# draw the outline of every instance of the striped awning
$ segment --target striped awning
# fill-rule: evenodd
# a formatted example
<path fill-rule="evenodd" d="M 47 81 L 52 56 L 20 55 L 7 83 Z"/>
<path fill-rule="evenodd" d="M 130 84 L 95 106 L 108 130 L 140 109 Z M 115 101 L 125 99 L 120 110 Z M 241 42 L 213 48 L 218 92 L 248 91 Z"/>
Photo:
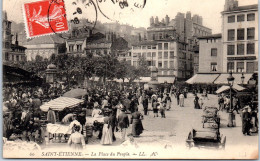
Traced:
<path fill-rule="evenodd" d="M 83 103 L 83 100 L 74 98 L 64 97 L 60 97 L 43 104 L 40 108 L 41 110 L 47 112 L 49 109 L 50 108 L 53 110 L 57 111 L 61 111 L 65 108 L 73 108 L 82 103 Z"/>
<path fill-rule="evenodd" d="M 202 74 L 197 74 L 195 75 L 191 78 L 186 81 L 186 83 L 191 84 L 213 84 L 213 82 L 217 79 L 220 74 L 208 74 L 200 73 Z"/>

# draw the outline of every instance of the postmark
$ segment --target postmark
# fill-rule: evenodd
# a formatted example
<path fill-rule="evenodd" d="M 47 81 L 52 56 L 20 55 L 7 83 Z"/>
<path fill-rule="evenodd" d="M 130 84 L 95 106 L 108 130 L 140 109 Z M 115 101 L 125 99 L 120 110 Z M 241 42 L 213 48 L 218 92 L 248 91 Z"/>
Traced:
<path fill-rule="evenodd" d="M 99 11 L 103 16 L 112 21 L 120 21 L 121 18 L 127 16 L 128 16 L 143 9 L 146 5 L 146 0 L 96 0 L 97 7 Z M 108 5 L 110 9 L 108 11 L 107 7 Z"/>
<path fill-rule="evenodd" d="M 25 22 L 25 26 L 27 37 L 28 38 L 32 38 L 34 37 L 46 35 L 54 33 L 60 33 L 68 31 L 68 24 L 66 16 L 66 12 L 64 2 L 63 0 L 44 0 L 42 1 L 33 2 L 29 3 L 25 3 L 23 6 L 24 18 Z"/>

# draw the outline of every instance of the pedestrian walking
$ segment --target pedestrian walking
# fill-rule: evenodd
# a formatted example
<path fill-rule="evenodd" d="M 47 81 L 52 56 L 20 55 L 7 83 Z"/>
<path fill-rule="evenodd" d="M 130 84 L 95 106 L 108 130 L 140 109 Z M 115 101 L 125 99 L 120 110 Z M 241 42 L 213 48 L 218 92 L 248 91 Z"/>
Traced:
<path fill-rule="evenodd" d="M 252 135 L 250 134 L 251 122 L 251 116 L 249 112 L 248 113 L 248 108 L 250 107 L 246 106 L 244 109 L 244 112 L 242 114 L 242 133 L 245 135 Z"/>
<path fill-rule="evenodd" d="M 194 103 L 194 108 L 196 109 L 200 109 L 199 102 L 199 96 L 198 98 L 197 94 L 195 94 Z"/>
<path fill-rule="evenodd" d="M 166 102 L 164 101 L 163 100 L 160 104 L 160 108 L 161 118 L 166 118 L 165 114 L 166 106 Z"/>
<path fill-rule="evenodd" d="M 143 116 L 138 110 L 137 108 L 136 110 L 133 114 L 132 112 L 131 118 L 131 122 L 130 122 L 132 125 L 132 133 L 133 137 L 138 137 L 141 133 L 142 135 L 143 129 L 144 131 L 143 127 L 141 119 L 142 121 L 143 117 Z"/>
<path fill-rule="evenodd" d="M 204 101 L 202 97 L 202 95 L 199 99 L 199 105 L 200 109 L 203 109 Z"/>
<path fill-rule="evenodd" d="M 236 110 L 237 114 L 239 114 L 238 109 L 239 108 L 238 105 L 238 99 L 235 95 L 232 100 L 234 110 Z"/>
<path fill-rule="evenodd" d="M 153 109 L 154 117 L 158 117 L 158 104 L 157 99 L 158 98 L 154 97 L 152 99 L 152 105 Z"/>
<path fill-rule="evenodd" d="M 177 101 L 177 105 L 181 104 L 180 103 L 180 94 L 181 94 L 178 90 L 176 94 Z"/>
<path fill-rule="evenodd" d="M 126 113 L 125 112 L 125 108 L 123 108 L 122 107 L 121 112 L 118 117 L 118 126 L 121 132 L 122 141 L 124 142 L 125 140 L 126 130 L 129 126 L 129 119 Z"/>
<path fill-rule="evenodd" d="M 219 112 L 220 110 L 223 111 L 224 107 L 224 100 L 223 96 L 220 95 L 218 99 L 219 108 Z"/>
<path fill-rule="evenodd" d="M 166 103 L 166 110 L 170 110 L 171 108 L 171 104 L 172 102 L 170 97 L 168 93 L 165 99 Z"/>
<path fill-rule="evenodd" d="M 184 107 L 184 94 L 182 92 L 179 96 L 179 99 L 180 107 Z"/>

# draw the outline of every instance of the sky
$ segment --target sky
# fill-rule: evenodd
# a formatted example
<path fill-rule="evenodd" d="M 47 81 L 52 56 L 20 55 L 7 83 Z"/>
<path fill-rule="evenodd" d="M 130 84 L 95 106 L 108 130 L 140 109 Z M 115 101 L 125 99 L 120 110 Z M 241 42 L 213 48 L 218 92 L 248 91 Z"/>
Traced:
<path fill-rule="evenodd" d="M 142 5 L 144 0 L 128 0 L 128 7 L 120 8 L 119 3 L 114 4 L 109 0 L 101 0 L 102 2 L 97 6 L 96 1 L 94 0 L 97 9 L 98 7 L 99 5 L 100 10 L 96 9 L 98 13 L 97 19 L 102 22 L 110 22 L 117 21 L 121 23 L 126 24 L 132 25 L 136 27 L 149 27 L 150 16 L 158 16 L 159 20 L 163 19 L 167 14 L 172 20 L 178 12 L 187 13 L 185 12 L 190 11 L 192 15 L 197 14 L 203 17 L 203 25 L 212 29 L 213 34 L 221 32 L 221 12 L 223 11 L 224 7 L 225 0 L 146 0 L 146 4 L 144 8 L 140 8 L 134 7 L 134 4 Z M 31 2 L 40 1 L 38 0 L 3 0 L 3 10 L 7 11 L 8 19 L 17 22 L 24 22 L 23 17 L 22 6 L 24 3 Z M 77 7 L 81 7 L 84 14 L 78 16 L 79 18 L 83 17 L 91 20 L 95 20 L 96 16 L 95 12 L 95 8 L 93 5 L 89 7 L 85 8 L 86 2 L 82 3 L 82 0 L 69 0 L 64 0 L 67 14 L 69 19 L 73 19 L 73 14 Z M 258 4 L 258 0 L 239 0 L 239 6 L 246 5 L 254 4 Z M 76 5 L 72 5 L 72 1 L 75 1 Z"/>

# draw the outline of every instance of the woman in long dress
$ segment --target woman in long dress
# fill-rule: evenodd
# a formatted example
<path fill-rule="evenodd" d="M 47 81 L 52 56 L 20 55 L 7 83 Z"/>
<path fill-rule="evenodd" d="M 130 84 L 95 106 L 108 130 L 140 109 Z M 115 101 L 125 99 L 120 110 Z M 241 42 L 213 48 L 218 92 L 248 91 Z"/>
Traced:
<path fill-rule="evenodd" d="M 80 132 L 80 126 L 76 125 L 75 125 L 74 129 L 75 131 L 76 132 L 72 133 L 68 141 L 68 143 L 72 149 L 73 148 L 75 150 L 79 150 L 83 149 L 84 146 L 85 148 L 85 142 L 84 137 Z"/>
<path fill-rule="evenodd" d="M 194 103 L 194 108 L 196 109 L 200 109 L 199 102 L 199 96 L 198 98 L 197 94 L 195 94 Z"/>
<path fill-rule="evenodd" d="M 143 116 L 138 110 L 137 108 L 136 110 L 133 114 L 132 112 L 131 119 L 132 129 L 132 133 L 133 137 L 136 137 L 140 135 L 143 131 L 144 130 L 143 127 L 141 120 L 143 119 Z"/>
<path fill-rule="evenodd" d="M 108 113 L 106 117 L 105 115 L 103 128 L 102 132 L 102 136 L 100 144 L 101 143 L 103 145 L 108 145 L 112 144 L 113 140 L 112 128 L 111 123 L 111 117 L 108 116 L 112 114 L 110 113 L 109 115 Z"/>

